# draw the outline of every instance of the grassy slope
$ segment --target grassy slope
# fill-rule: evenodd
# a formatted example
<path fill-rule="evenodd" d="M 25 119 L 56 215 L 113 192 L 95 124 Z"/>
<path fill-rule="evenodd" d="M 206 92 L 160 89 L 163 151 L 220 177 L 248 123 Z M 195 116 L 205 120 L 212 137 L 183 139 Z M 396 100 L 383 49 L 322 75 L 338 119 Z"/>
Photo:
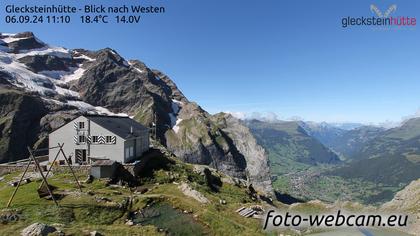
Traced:
<path fill-rule="evenodd" d="M 105 182 L 97 180 L 90 184 L 84 184 L 83 194 L 78 194 L 75 184 L 70 175 L 66 174 L 56 175 L 50 178 L 50 184 L 56 187 L 58 192 L 62 191 L 73 192 L 59 201 L 61 208 L 56 208 L 52 201 L 39 199 L 35 191 L 40 182 L 33 182 L 22 186 L 16 196 L 11 208 L 20 211 L 23 219 L 17 222 L 4 225 L 0 224 L 0 235 L 6 235 L 15 233 L 35 222 L 41 222 L 49 224 L 59 223 L 63 224 L 62 229 L 66 234 L 81 235 L 87 231 L 92 231 L 96 230 L 107 235 L 151 235 L 160 234 L 155 226 L 126 226 L 125 221 L 129 211 L 134 211 L 142 208 L 152 201 L 165 202 L 176 208 L 188 211 L 197 216 L 196 222 L 204 227 L 204 233 L 214 235 L 224 235 L 228 234 L 237 235 L 263 235 L 259 220 L 244 218 L 238 215 L 235 210 L 245 205 L 262 204 L 258 202 L 253 202 L 246 193 L 245 188 L 224 184 L 218 193 L 211 192 L 205 184 L 204 177 L 193 172 L 192 167 L 179 163 L 167 170 L 159 170 L 154 172 L 152 177 L 144 178 L 142 182 L 151 190 L 143 195 L 133 194 L 130 189 L 121 187 L 115 188 L 105 187 Z M 193 199 L 184 196 L 173 181 L 179 182 L 184 181 L 189 182 L 191 186 L 205 195 L 213 203 L 203 205 Z M 6 182 L 20 173 L 15 173 L 5 176 L 5 181 L 0 181 L 0 210 L 5 205 L 14 188 L 7 185 Z M 97 203 L 95 197 L 106 197 L 117 203 L 123 203 L 127 197 L 132 197 L 133 205 L 126 210 L 118 208 L 115 204 L 105 203 Z M 226 205 L 219 204 L 219 198 L 227 201 Z M 175 179 L 167 177 L 174 174 L 180 176 Z M 87 195 L 88 191 L 94 192 L 95 196 Z M 86 177 L 78 176 L 82 179 Z"/>
<path fill-rule="evenodd" d="M 57 208 L 52 201 L 45 200 L 38 197 L 36 190 L 40 183 L 38 182 L 33 182 L 22 186 L 13 201 L 11 209 L 15 209 L 21 212 L 23 220 L 19 221 L 14 224 L 0 225 L 0 232 L 4 235 L 19 232 L 27 226 L 35 222 L 41 222 L 49 224 L 59 223 L 64 225 L 63 229 L 65 233 L 78 235 L 83 234 L 83 230 L 92 231 L 97 230 L 104 233 L 119 232 L 123 235 L 134 234 L 148 234 L 152 235 L 157 234 L 153 227 L 135 228 L 126 227 L 120 219 L 124 216 L 125 212 L 112 205 L 97 203 L 93 197 L 86 194 L 79 195 L 72 179 L 71 175 L 61 174 L 50 178 L 49 183 L 61 190 L 70 191 L 74 193 L 65 197 L 59 201 L 61 207 Z M 83 192 L 93 191 L 99 196 L 110 196 L 114 202 L 122 202 L 125 196 L 129 196 L 130 194 L 127 189 L 117 189 L 124 194 L 120 195 L 111 194 L 113 190 L 104 189 L 104 182 L 96 181 L 90 185 L 85 184 Z M 14 189 L 2 181 L 0 184 L 0 206 L 3 208 L 6 204 Z M 20 173 L 5 176 L 5 181 L 9 180 Z M 85 176 L 79 176 L 81 179 Z"/>

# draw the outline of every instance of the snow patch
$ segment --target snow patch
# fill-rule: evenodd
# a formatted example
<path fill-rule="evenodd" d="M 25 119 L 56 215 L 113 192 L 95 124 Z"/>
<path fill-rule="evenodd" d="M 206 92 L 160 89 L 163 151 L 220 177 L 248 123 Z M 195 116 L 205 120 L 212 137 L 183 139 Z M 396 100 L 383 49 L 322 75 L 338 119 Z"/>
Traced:
<path fill-rule="evenodd" d="M 115 51 L 111 49 L 112 50 L 109 50 L 114 56 L 122 58 L 122 62 L 125 67 L 130 67 L 130 63 L 120 56 Z M 114 59 L 112 60 L 116 63 L 120 63 Z"/>
<path fill-rule="evenodd" d="M 117 56 L 117 54 L 114 50 L 110 50 L 110 51 L 113 55 Z"/>
<path fill-rule="evenodd" d="M 61 58 L 70 59 L 72 58 L 71 54 L 69 50 L 61 47 L 56 47 L 46 46 L 41 48 L 28 50 L 21 50 L 17 55 L 17 59 L 19 59 L 28 56 L 42 56 L 46 55 L 53 56 Z"/>
<path fill-rule="evenodd" d="M 38 73 L 35 73 L 28 69 L 26 65 L 18 61 L 18 59 L 27 56 L 51 55 L 67 59 L 71 59 L 72 58 L 70 50 L 60 47 L 53 47 L 47 46 L 38 49 L 21 51 L 19 54 L 12 54 L 6 53 L 9 51 L 8 47 L 2 46 L 0 44 L 0 70 L 10 75 L 10 82 L 16 86 L 24 88 L 27 90 L 37 92 L 42 95 L 47 95 L 47 96 L 60 94 L 72 100 L 65 102 L 59 101 L 55 99 L 44 97 L 42 99 L 56 104 L 72 106 L 89 113 L 102 114 L 128 117 L 128 114 L 122 113 L 114 113 L 103 107 L 96 107 L 77 99 L 81 98 L 79 93 L 62 87 L 62 85 L 70 81 L 76 80 L 83 76 L 86 69 L 79 67 L 74 67 L 70 68 L 70 71 L 42 71 Z M 95 59 L 82 55 L 74 58 L 82 58 L 93 62 Z M 15 36 L 12 34 L 2 34 L 2 36 L 10 37 Z M 128 65 L 128 61 L 124 63 Z M 176 117 L 174 123 L 176 125 Z M 41 40 L 36 39 L 41 43 Z M 7 41 L 10 42 L 12 38 Z"/>
<path fill-rule="evenodd" d="M 180 106 L 184 105 L 184 102 L 174 99 L 172 99 L 173 102 L 180 105 Z"/>
<path fill-rule="evenodd" d="M 6 38 L 1 39 L 5 42 L 8 43 L 8 44 L 13 42 L 22 40 L 27 39 L 30 37 L 18 38 L 11 37 L 10 36 Z"/>
<path fill-rule="evenodd" d="M 82 101 L 74 100 L 70 100 L 66 102 L 59 101 L 54 99 L 48 98 L 43 97 L 42 99 L 45 101 L 59 105 L 64 106 L 66 105 L 78 108 L 80 111 L 85 112 L 92 114 L 107 115 L 125 117 L 135 118 L 132 116 L 127 115 L 129 114 L 123 113 L 114 113 L 103 107 L 97 106 L 98 107 L 92 106 L 92 105 Z"/>
<path fill-rule="evenodd" d="M 89 57 L 85 55 L 79 55 L 81 56 L 73 57 L 75 59 L 82 59 L 87 60 L 92 62 L 97 60 L 96 59 Z"/>
<path fill-rule="evenodd" d="M 66 71 L 57 71 L 54 70 L 50 71 L 41 71 L 37 73 L 54 79 L 59 80 L 65 75 L 70 73 Z"/>
<path fill-rule="evenodd" d="M 129 115 L 125 113 L 114 113 L 110 111 L 106 108 L 98 106 L 92 106 L 92 105 L 82 101 L 67 101 L 67 103 L 68 105 L 76 107 L 82 111 L 94 113 L 98 114 L 111 115 L 115 116 L 128 117 Z"/>
<path fill-rule="evenodd" d="M 60 94 L 65 96 L 78 97 L 80 96 L 77 92 L 62 88 L 54 85 L 62 83 L 61 79 L 66 78 L 66 76 L 73 77 L 79 75 L 70 74 L 69 72 L 61 71 L 43 71 L 37 74 L 29 70 L 24 64 L 19 62 L 17 59 L 19 56 L 14 54 L 10 54 L 0 51 L 0 70 L 1 70 L 9 74 L 13 78 L 10 82 L 14 84 L 18 87 L 25 88 L 28 90 L 37 92 L 44 95 L 53 95 Z M 80 71 L 75 69 L 75 73 Z"/>
<path fill-rule="evenodd" d="M 178 133 L 180 127 L 179 126 L 180 122 L 181 122 L 184 120 L 179 118 L 176 120 L 175 126 L 173 126 L 173 128 L 171 129 L 173 129 L 175 133 Z"/>
<path fill-rule="evenodd" d="M 65 96 L 68 97 L 80 98 L 80 94 L 78 92 L 63 88 L 56 85 L 55 87 L 55 91 L 60 94 Z"/>
<path fill-rule="evenodd" d="M 144 71 L 136 67 L 135 67 L 134 63 L 131 62 L 129 61 L 126 63 L 140 73 L 144 73 Z"/>
<path fill-rule="evenodd" d="M 179 113 L 180 109 L 184 104 L 184 103 L 178 100 L 174 99 L 172 99 L 172 104 L 171 104 L 173 112 L 176 114 Z"/>
<path fill-rule="evenodd" d="M 3 53 L 0 52 L 0 70 L 4 71 L 12 76 L 15 80 L 15 85 L 19 87 L 23 87 L 28 89 L 32 91 L 35 91 L 39 93 L 44 95 L 52 93 L 57 93 L 53 89 L 53 83 L 49 79 L 49 78 L 43 75 L 39 75 L 29 70 L 22 64 L 15 61 Z"/>
<path fill-rule="evenodd" d="M 172 105 L 171 103 L 173 113 L 171 113 L 169 114 L 171 121 L 171 126 L 175 133 L 178 133 L 180 127 L 179 126 L 179 125 L 182 120 L 182 119 L 177 117 L 180 110 L 183 104 L 184 103 L 178 100 L 172 99 Z"/>
<path fill-rule="evenodd" d="M 12 37 L 16 36 L 16 34 L 14 33 L 1 33 L 1 36 Z"/>
<path fill-rule="evenodd" d="M 73 74 L 65 75 L 60 79 L 65 82 L 65 83 L 76 80 L 80 79 L 83 75 L 86 70 L 83 68 L 80 68 L 76 69 L 73 73 Z"/>

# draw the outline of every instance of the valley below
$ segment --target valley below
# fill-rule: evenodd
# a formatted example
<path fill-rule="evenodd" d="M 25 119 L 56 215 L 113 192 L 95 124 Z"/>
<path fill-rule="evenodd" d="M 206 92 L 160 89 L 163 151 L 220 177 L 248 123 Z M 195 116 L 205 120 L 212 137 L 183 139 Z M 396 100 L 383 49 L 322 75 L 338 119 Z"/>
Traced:
<path fill-rule="evenodd" d="M 295 198 L 305 201 L 316 199 L 332 203 L 336 201 L 350 201 L 373 205 L 379 205 L 392 199 L 396 193 L 402 189 L 412 181 L 420 178 L 420 166 L 418 162 L 420 148 L 419 144 L 420 130 L 416 127 L 420 122 L 419 118 L 408 121 L 399 127 L 388 130 L 379 128 L 362 126 L 346 130 L 323 124 L 284 121 L 268 122 L 253 120 L 245 122 L 255 136 L 259 144 L 267 150 L 274 189 L 284 194 L 288 194 Z M 381 148 L 375 148 L 381 143 Z M 388 139 L 391 135 L 394 139 Z M 370 149 L 372 153 L 365 151 Z"/>

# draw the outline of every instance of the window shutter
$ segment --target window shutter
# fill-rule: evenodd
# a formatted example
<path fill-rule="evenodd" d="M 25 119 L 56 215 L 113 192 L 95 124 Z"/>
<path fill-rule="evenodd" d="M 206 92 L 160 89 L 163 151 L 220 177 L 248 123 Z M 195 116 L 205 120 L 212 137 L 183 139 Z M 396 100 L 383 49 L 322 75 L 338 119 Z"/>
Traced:
<path fill-rule="evenodd" d="M 74 142 L 77 146 L 79 144 L 78 140 L 78 136 L 74 136 Z"/>
<path fill-rule="evenodd" d="M 105 137 L 103 136 L 98 136 L 98 143 L 100 144 L 104 144 L 105 142 Z"/>

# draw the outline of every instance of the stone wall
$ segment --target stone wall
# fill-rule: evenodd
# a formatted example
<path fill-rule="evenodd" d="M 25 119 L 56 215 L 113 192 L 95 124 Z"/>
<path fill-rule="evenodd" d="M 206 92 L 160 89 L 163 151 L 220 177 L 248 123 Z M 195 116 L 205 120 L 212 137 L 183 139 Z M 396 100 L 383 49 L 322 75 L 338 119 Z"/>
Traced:
<path fill-rule="evenodd" d="M 16 172 L 22 172 L 26 169 L 26 165 L 0 165 L 0 176 L 11 173 Z M 80 175 L 84 175 L 86 176 L 90 174 L 91 165 L 82 165 L 80 166 L 72 166 L 73 171 L 77 174 Z M 141 164 L 139 163 L 135 164 L 127 164 L 122 166 L 131 174 L 135 176 L 142 168 L 143 165 L 139 165 Z M 66 165 L 62 165 L 64 166 L 53 166 L 52 171 L 52 172 L 57 174 L 64 173 L 71 173 L 70 168 Z M 36 169 L 35 165 L 31 165 L 28 170 L 30 172 L 34 172 L 37 170 Z M 44 170 L 42 171 L 47 171 L 48 166 L 42 166 L 40 167 Z"/>
<path fill-rule="evenodd" d="M 0 165 L 0 176 L 15 172 L 23 172 L 25 170 L 26 166 L 27 165 Z M 37 170 L 36 169 L 35 165 L 31 165 L 28 170 L 29 172 L 33 172 Z M 42 166 L 41 168 L 43 168 Z M 45 171 L 45 168 L 44 169 Z"/>
<path fill-rule="evenodd" d="M 77 174 L 80 175 L 85 175 L 85 176 L 89 175 L 91 166 L 89 165 L 83 165 L 79 166 L 72 166 L 73 171 Z M 64 166 L 53 166 L 52 171 L 52 172 L 56 174 L 67 173 L 71 173 L 70 168 L 66 165 L 62 165 Z"/>

